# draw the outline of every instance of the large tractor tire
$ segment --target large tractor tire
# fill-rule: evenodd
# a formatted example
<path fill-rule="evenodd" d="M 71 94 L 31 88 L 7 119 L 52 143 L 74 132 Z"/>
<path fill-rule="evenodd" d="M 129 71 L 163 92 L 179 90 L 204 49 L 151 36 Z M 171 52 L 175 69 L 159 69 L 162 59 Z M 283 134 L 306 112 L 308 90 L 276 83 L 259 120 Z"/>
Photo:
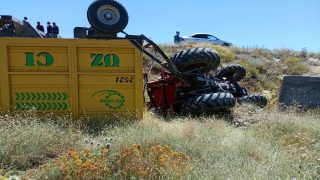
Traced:
<path fill-rule="evenodd" d="M 181 111 L 183 114 L 187 114 L 196 115 L 201 114 L 205 112 L 209 112 L 215 110 L 224 109 L 229 109 L 235 106 L 236 101 L 235 100 L 232 94 L 228 92 L 220 92 L 218 93 L 213 93 L 205 94 L 191 98 L 188 99 L 181 102 Z"/>
<path fill-rule="evenodd" d="M 257 94 L 258 95 L 254 94 L 255 95 L 247 95 L 237 99 L 240 104 L 245 103 L 251 103 L 256 105 L 262 108 L 267 105 L 267 100 L 264 96 Z"/>
<path fill-rule="evenodd" d="M 180 51 L 182 52 L 176 54 L 172 57 L 170 59 L 180 72 L 185 72 L 198 68 L 202 69 L 201 70 L 201 72 L 205 73 L 215 69 L 219 66 L 220 62 L 220 57 L 217 52 L 213 49 L 207 48 L 197 48 L 193 49 L 190 49 L 186 51 Z"/>
<path fill-rule="evenodd" d="M 112 0 L 94 0 L 88 8 L 87 13 L 87 17 L 89 22 L 92 27 L 98 31 L 103 32 L 101 33 L 114 34 L 120 32 L 127 26 L 129 18 L 126 10 L 118 1 Z"/>
<path fill-rule="evenodd" d="M 230 64 L 232 65 L 229 65 L 220 69 L 217 73 L 216 76 L 217 77 L 221 79 L 221 78 L 226 77 L 228 78 L 233 77 L 234 80 L 239 81 L 245 77 L 246 73 L 246 71 L 244 67 L 240 65 L 234 64 Z"/>

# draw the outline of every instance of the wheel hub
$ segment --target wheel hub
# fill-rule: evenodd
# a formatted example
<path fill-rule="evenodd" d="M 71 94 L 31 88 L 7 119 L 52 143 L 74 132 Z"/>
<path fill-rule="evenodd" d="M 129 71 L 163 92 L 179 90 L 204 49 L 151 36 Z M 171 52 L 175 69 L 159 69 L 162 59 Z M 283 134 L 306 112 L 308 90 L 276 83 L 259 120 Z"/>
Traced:
<path fill-rule="evenodd" d="M 103 23 L 107 25 L 113 25 L 117 23 L 120 19 L 120 12 L 114 7 L 109 5 L 105 5 L 103 6 L 102 6 L 98 9 L 97 14 L 98 19 Z"/>
<path fill-rule="evenodd" d="M 107 12 L 106 14 L 105 12 L 104 18 L 109 21 L 110 20 L 113 18 L 113 14 L 109 12 Z"/>

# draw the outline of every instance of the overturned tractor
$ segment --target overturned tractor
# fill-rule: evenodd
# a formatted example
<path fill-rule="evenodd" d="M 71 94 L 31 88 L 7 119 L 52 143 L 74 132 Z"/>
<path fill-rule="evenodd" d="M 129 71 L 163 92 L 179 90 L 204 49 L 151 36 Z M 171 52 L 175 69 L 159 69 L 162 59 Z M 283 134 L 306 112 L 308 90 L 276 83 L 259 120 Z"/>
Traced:
<path fill-rule="evenodd" d="M 234 107 L 236 103 L 248 102 L 253 103 L 263 108 L 267 104 L 267 100 L 264 96 L 255 94 L 250 95 L 245 87 L 240 86 L 238 82 L 246 76 L 246 70 L 240 65 L 234 64 L 223 67 L 215 74 L 211 75 L 207 75 L 207 72 L 214 70 L 220 65 L 220 58 L 218 54 L 214 49 L 206 48 L 195 48 L 175 54 L 170 60 L 179 71 L 179 75 L 184 78 L 182 80 L 173 73 L 162 71 L 159 80 L 150 82 L 147 83 L 147 91 L 150 98 L 149 108 L 155 108 L 161 112 L 167 113 L 169 109 L 169 113 L 198 115 L 204 113 L 209 113 L 213 111 L 225 110 Z"/>

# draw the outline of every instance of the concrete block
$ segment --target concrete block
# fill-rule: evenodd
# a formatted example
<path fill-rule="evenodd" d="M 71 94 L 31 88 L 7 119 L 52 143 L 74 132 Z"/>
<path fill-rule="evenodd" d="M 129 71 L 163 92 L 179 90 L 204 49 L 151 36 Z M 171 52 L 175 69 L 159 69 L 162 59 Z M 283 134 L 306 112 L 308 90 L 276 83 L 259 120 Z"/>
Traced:
<path fill-rule="evenodd" d="M 282 85 L 281 86 L 279 98 L 279 102 L 284 104 L 286 105 L 290 105 L 294 102 L 298 102 L 301 105 L 308 108 L 312 109 L 316 108 L 320 108 L 320 77 L 314 76 L 285 76 L 283 79 Z"/>

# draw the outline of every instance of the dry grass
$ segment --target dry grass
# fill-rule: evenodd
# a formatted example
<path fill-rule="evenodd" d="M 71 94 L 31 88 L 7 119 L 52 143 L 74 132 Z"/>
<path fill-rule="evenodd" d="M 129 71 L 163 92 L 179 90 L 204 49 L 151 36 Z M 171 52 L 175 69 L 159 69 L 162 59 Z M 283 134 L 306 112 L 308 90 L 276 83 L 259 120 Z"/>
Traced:
<path fill-rule="evenodd" d="M 36 113 L 28 115 L 39 120 L 34 120 L 27 126 L 21 125 L 20 121 L 24 122 L 24 119 L 11 118 L 9 123 L 7 118 L 1 116 L 0 151 L 2 155 L 1 162 L 2 176 L 18 175 L 22 177 L 40 179 L 46 177 L 53 179 L 78 177 L 78 179 L 88 179 L 91 172 L 86 167 L 94 168 L 97 173 L 90 179 L 99 179 L 99 175 L 114 179 L 128 179 L 132 177 L 141 178 L 155 175 L 150 172 L 146 174 L 145 167 L 155 168 L 156 164 L 149 164 L 156 161 L 144 161 L 160 157 L 146 152 L 151 152 L 146 145 L 151 142 L 159 142 L 158 146 L 154 143 L 153 147 L 158 148 L 155 152 L 163 153 L 163 157 L 172 157 L 172 159 L 158 159 L 158 162 L 168 160 L 168 164 L 176 164 L 166 171 L 167 166 L 163 166 L 161 171 L 152 171 L 160 178 L 187 179 L 290 179 L 312 179 L 319 178 L 320 158 L 320 140 L 319 125 L 320 115 L 319 111 L 304 112 L 296 108 L 281 110 L 270 108 L 264 110 L 250 105 L 244 105 L 235 107 L 231 115 L 222 117 L 218 116 L 201 117 L 197 119 L 192 119 L 188 117 L 174 117 L 167 121 L 160 120 L 157 116 L 146 113 L 143 121 L 135 121 L 111 125 L 106 125 L 93 135 L 76 123 L 61 124 L 54 123 L 49 119 L 42 122 Z M 170 152 L 178 152 L 187 155 L 191 160 L 179 165 L 178 157 L 171 156 Z M 33 156 L 39 159 L 38 164 L 31 165 L 29 159 L 24 157 L 30 157 L 30 149 L 34 149 Z M 136 165 L 132 167 L 140 167 L 139 171 L 127 168 L 126 164 Z M 56 156 L 42 156 L 43 153 L 49 151 Z M 130 155 L 129 159 L 116 159 L 123 157 L 126 151 L 126 157 Z M 4 157 L 11 157 L 13 161 L 4 161 Z M 11 131 L 13 127 L 19 132 L 19 136 L 15 136 L 16 131 Z M 78 176 L 77 172 L 83 172 L 85 176 Z M 12 145 L 18 148 L 12 152 Z M 139 160 L 140 155 L 146 157 Z M 66 170 L 73 167 L 71 172 Z M 88 154 L 81 158 L 81 154 Z M 174 167 L 182 169 L 171 169 Z"/>

